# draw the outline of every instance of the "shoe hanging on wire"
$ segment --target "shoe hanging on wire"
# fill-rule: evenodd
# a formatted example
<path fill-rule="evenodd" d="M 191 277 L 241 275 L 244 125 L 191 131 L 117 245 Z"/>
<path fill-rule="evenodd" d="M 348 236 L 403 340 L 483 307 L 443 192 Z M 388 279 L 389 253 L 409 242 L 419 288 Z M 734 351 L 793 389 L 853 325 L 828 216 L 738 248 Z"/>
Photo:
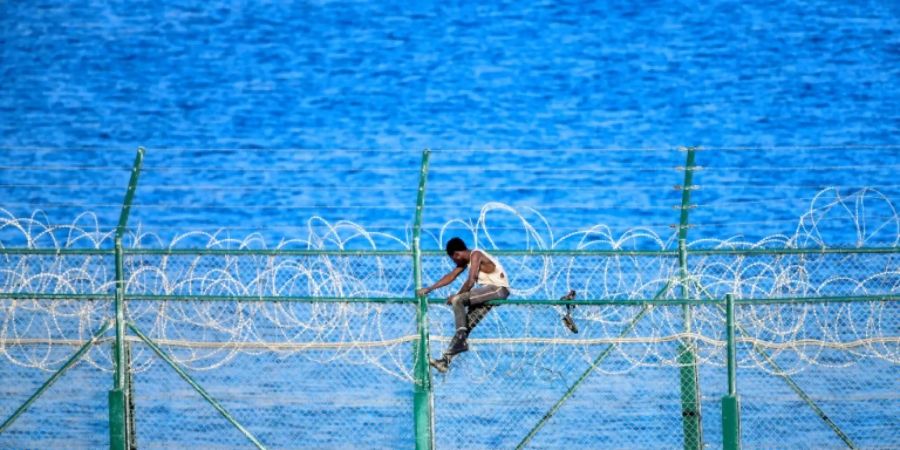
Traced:
<path fill-rule="evenodd" d="M 576 334 L 579 332 L 578 328 L 573 319 L 571 315 L 576 305 L 572 304 L 568 305 L 565 305 L 566 313 L 562 319 L 562 321 L 566 328 L 570 330 L 571 332 Z M 559 300 L 569 301 L 574 300 L 577 291 L 571 290 Z"/>

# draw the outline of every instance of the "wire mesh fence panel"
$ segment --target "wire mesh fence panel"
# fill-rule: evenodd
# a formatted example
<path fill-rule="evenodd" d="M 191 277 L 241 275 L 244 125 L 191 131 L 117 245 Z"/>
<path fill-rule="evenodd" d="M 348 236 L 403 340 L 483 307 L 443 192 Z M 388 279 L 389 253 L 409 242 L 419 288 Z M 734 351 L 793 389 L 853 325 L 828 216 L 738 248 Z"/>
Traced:
<path fill-rule="evenodd" d="M 200 300 L 175 302 L 133 301 L 129 305 L 138 329 L 143 328 L 152 340 L 263 444 L 272 448 L 294 448 L 305 445 L 320 448 L 397 448 L 413 440 L 412 404 L 415 331 L 415 308 L 408 304 L 237 302 Z M 137 406 L 138 440 L 152 447 L 197 445 L 232 447 L 251 443 L 209 405 L 196 402 L 182 413 L 201 410 L 213 413 L 190 419 L 200 434 L 172 436 L 161 432 L 157 426 L 173 419 L 169 411 Z M 206 403 L 174 370 L 143 344 L 132 347 L 136 403 L 162 404 L 179 399 L 166 386 L 172 385 Z M 179 317 L 197 317 L 197 322 L 171 321 L 134 313 L 164 306 L 179 310 Z M 222 426 L 229 428 L 229 433 L 216 432 Z M 213 321 L 210 315 L 212 310 L 220 313 Z"/>
<path fill-rule="evenodd" d="M 703 294 L 715 298 L 721 298 L 728 293 L 747 298 L 771 298 L 895 294 L 900 284 L 900 253 L 827 253 L 779 254 L 779 249 L 770 249 L 771 254 L 735 255 L 689 255 L 690 273 L 703 289 Z"/>
<path fill-rule="evenodd" d="M 328 254 L 310 255 L 212 254 L 199 251 L 195 254 L 160 255 L 152 254 L 127 255 L 125 263 L 129 279 L 129 294 L 256 296 L 309 297 L 337 297 L 352 298 L 412 296 L 412 258 L 408 256 L 345 256 Z"/>
<path fill-rule="evenodd" d="M 88 178 L 74 184 L 68 179 L 113 172 L 122 178 L 142 172 L 126 165 L 6 167 L 31 173 L 27 186 L 3 186 L 17 196 L 24 189 L 76 189 L 90 199 L 46 205 L 77 214 L 71 223 L 58 224 L 35 203 L 6 202 L 0 210 L 0 380 L 0 419 L 10 417 L 70 359 L 74 364 L 0 436 L 0 447 L 103 447 L 110 443 L 108 390 L 113 388 L 116 338 L 109 326 L 116 313 L 114 298 L 122 299 L 128 360 L 137 445 L 142 448 L 238 448 L 261 444 L 273 448 L 407 448 L 433 440 L 439 448 L 696 448 L 724 446 L 722 396 L 728 393 L 724 296 L 736 297 L 737 385 L 745 448 L 897 448 L 899 435 L 900 217 L 887 195 L 869 187 L 833 186 L 822 176 L 837 168 L 843 183 L 869 178 L 884 167 L 866 164 L 825 167 L 715 167 L 722 149 L 698 158 L 710 167 L 692 182 L 694 153 L 664 150 L 645 153 L 576 151 L 560 153 L 462 150 L 435 153 L 429 194 L 418 184 L 429 209 L 413 224 L 417 177 L 428 174 L 427 156 L 414 152 L 281 152 L 273 161 L 247 154 L 260 166 L 244 167 L 235 179 L 226 163 L 238 151 L 148 157 L 142 197 L 132 205 L 139 225 L 123 229 L 122 291 L 116 293 L 115 223 L 121 189 Z M 454 234 L 500 259 L 513 289 L 508 302 L 479 310 L 466 352 L 454 358 L 447 373 L 421 371 L 425 359 L 441 356 L 456 331 L 453 313 L 442 301 L 458 290 L 467 274 L 429 295 L 428 315 L 419 316 L 415 270 L 428 287 L 457 266 L 441 249 Z M 463 203 L 453 180 L 461 175 L 474 182 Z M 771 180 L 772 172 L 798 172 L 794 186 Z M 421 354 L 417 343 L 427 321 L 431 354 Z M 73 361 L 71 357 L 93 336 L 98 344 Z M 575 290 L 573 305 L 555 300 Z M 428 252 L 418 261 L 412 250 L 420 246 Z M 829 154 L 837 160 L 847 157 L 845 148 Z"/>
<path fill-rule="evenodd" d="M 682 407 L 679 386 L 679 365 L 682 342 L 678 335 L 669 333 L 659 327 L 636 327 L 641 322 L 658 323 L 678 307 L 651 308 L 579 306 L 574 320 L 579 332 L 575 334 L 564 325 L 558 312 L 543 306 L 502 305 L 494 308 L 470 335 L 470 350 L 454 358 L 447 374 L 435 377 L 435 410 L 438 444 L 445 448 L 477 447 L 510 448 L 522 445 L 531 448 L 558 448 L 563 445 L 578 448 L 602 446 L 615 447 L 627 446 L 668 448 L 681 444 Z M 619 308 L 615 315 L 628 318 L 615 327 L 598 319 Z M 433 342 L 446 341 L 446 337 L 433 336 Z M 675 329 L 681 325 L 672 321 Z"/>
<path fill-rule="evenodd" d="M 897 334 L 899 317 L 897 302 L 851 302 L 794 304 L 788 305 L 768 304 L 760 305 L 746 304 L 737 309 L 737 339 L 754 345 L 760 350 L 746 355 L 746 363 L 778 372 L 791 372 L 803 370 L 810 366 L 829 367 L 851 366 L 872 358 L 894 362 L 898 361 L 898 350 Z"/>
<path fill-rule="evenodd" d="M 106 294 L 113 286 L 115 277 L 112 255 L 90 255 L 68 254 L 64 255 L 44 254 L 31 254 L 16 252 L 5 252 L 0 248 L 0 292 L 8 293 L 21 292 L 34 292 L 60 294 Z"/>
<path fill-rule="evenodd" d="M 749 448 L 767 448 L 781 445 L 800 448 L 890 448 L 898 446 L 894 438 L 900 431 L 900 410 L 897 405 L 900 380 L 897 367 L 898 343 L 896 334 L 900 317 L 897 302 L 855 302 L 840 304 L 775 305 L 740 305 L 738 317 L 738 386 L 742 408 L 743 443 Z M 759 317 L 769 319 L 761 323 Z"/>
<path fill-rule="evenodd" d="M 599 448 L 666 448 L 722 445 L 721 398 L 726 392 L 725 312 L 720 298 L 729 292 L 737 295 L 738 390 L 745 448 L 840 448 L 848 442 L 865 449 L 896 447 L 898 335 L 897 256 L 893 254 L 690 254 L 684 279 L 676 257 L 661 253 L 505 254 L 497 251 L 513 285 L 512 303 L 493 306 L 470 333 L 469 351 L 454 358 L 446 375 L 432 370 L 434 439 L 439 448 Z M 255 439 L 272 448 L 410 447 L 415 441 L 414 405 L 417 329 L 412 254 L 164 252 L 131 250 L 124 253 L 125 316 Z M 0 335 L 4 377 L 28 379 L 10 389 L 0 404 L 0 413 L 8 416 L 113 315 L 113 269 L 93 269 L 113 262 L 111 255 L 4 255 L 7 263 Z M 138 446 L 153 448 L 187 447 L 232 448 L 254 445 L 135 333 L 128 330 Z M 64 443 L 66 430 L 53 430 L 54 423 L 74 421 L 84 435 L 72 441 L 90 448 L 108 443 L 107 391 L 113 386 L 111 331 L 12 425 L 0 438 L 19 443 Z M 428 316 L 432 358 L 440 356 L 456 330 L 451 308 L 441 302 L 458 288 L 463 279 L 432 293 Z M 431 285 L 455 266 L 444 254 L 427 254 L 422 261 L 423 283 Z M 576 305 L 547 304 L 570 290 L 577 291 Z M 60 392 L 68 396 L 53 409 L 43 405 Z M 577 334 L 563 322 L 567 317 L 577 326 Z"/>
<path fill-rule="evenodd" d="M 3 362 L 11 365 L 48 371 L 54 370 L 64 363 L 108 321 L 112 306 L 110 301 L 89 297 L 73 299 L 62 298 L 46 299 L 36 295 L 29 295 L 21 299 L 12 299 L 0 298 L 0 353 L 3 357 Z M 108 349 L 95 347 L 92 351 L 79 360 L 84 364 L 105 370 L 109 370 L 111 362 Z"/>
<path fill-rule="evenodd" d="M 112 385 L 108 352 L 98 346 L 86 353 L 83 358 L 67 370 L 41 395 L 34 400 L 0 435 L 0 448 L 101 448 L 109 445 L 107 393 Z M 19 353 L 19 359 L 5 358 L 0 361 L 0 374 L 3 381 L 0 385 L 0 421 L 7 421 L 44 384 L 83 343 L 75 345 L 55 343 L 51 344 L 26 344 L 5 341 L 2 348 Z M 47 359 L 22 359 L 21 354 L 42 355 Z M 98 367 L 98 362 L 107 368 Z"/>
<path fill-rule="evenodd" d="M 142 360 L 140 368 L 133 376 L 133 392 L 135 407 L 136 442 L 139 448 L 251 448 L 252 444 L 181 377 L 161 360 Z M 238 394 L 245 392 L 246 386 L 219 386 L 205 386 L 219 398 L 225 393 Z M 143 355 L 153 352 L 142 342 L 131 342 L 133 354 Z M 249 415 L 245 410 L 230 412 L 245 420 Z"/>
<path fill-rule="evenodd" d="M 670 366 L 647 366 L 635 367 L 623 373 L 618 371 L 633 365 L 627 357 L 631 343 L 616 345 L 621 348 L 613 352 L 596 366 L 559 409 L 533 437 L 526 448 L 648 448 L 678 448 L 683 440 L 678 368 Z M 583 361 L 573 367 L 573 373 L 566 377 L 564 384 L 571 388 L 580 376 L 593 367 L 590 362 Z M 557 395 L 537 407 L 540 411 L 539 419 L 561 398 Z M 526 434 L 535 427 L 537 419 L 519 425 Z M 599 356 L 609 344 L 593 346 Z M 666 351 L 676 351 L 675 345 L 665 343 Z"/>
<path fill-rule="evenodd" d="M 242 353 L 213 371 L 189 371 L 193 378 L 243 426 L 268 448 L 314 447 L 319 448 L 401 448 L 413 441 L 412 384 L 386 374 L 380 367 L 369 364 L 351 364 L 341 360 L 331 362 L 333 350 L 307 350 L 308 357 L 327 361 L 311 365 L 303 356 L 295 355 L 286 357 L 274 352 Z M 159 363 L 136 375 L 137 429 L 139 445 L 151 448 L 166 448 L 190 446 L 231 448 L 252 446 L 249 440 L 230 424 L 167 366 Z"/>
<path fill-rule="evenodd" d="M 742 443 L 745 448 L 843 448 L 847 447 L 812 408 L 794 391 L 786 381 L 774 375 L 768 370 L 753 367 L 740 369 L 738 377 L 741 411 L 741 435 Z"/>
<path fill-rule="evenodd" d="M 811 437 L 807 440 L 810 447 L 844 447 L 847 440 L 860 448 L 897 448 L 900 444 L 900 411 L 897 407 L 900 379 L 896 365 L 879 358 L 863 358 L 845 365 L 837 362 L 844 358 L 838 355 L 834 365 L 818 365 L 799 370 L 790 376 L 803 390 L 845 437 L 843 437 L 829 425 L 825 432 Z M 839 353 L 845 350 L 835 352 L 826 350 L 825 353 Z M 824 424 L 824 419 L 817 421 Z"/>

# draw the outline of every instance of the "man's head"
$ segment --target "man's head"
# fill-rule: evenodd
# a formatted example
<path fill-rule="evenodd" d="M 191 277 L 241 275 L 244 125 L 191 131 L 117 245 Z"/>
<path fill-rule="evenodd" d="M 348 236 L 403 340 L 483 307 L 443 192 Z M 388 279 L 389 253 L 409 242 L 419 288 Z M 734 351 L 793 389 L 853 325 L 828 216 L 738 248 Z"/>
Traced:
<path fill-rule="evenodd" d="M 448 255 L 457 265 L 464 265 L 469 263 L 469 251 L 464 241 L 458 237 L 454 237 L 448 241 L 445 248 Z"/>

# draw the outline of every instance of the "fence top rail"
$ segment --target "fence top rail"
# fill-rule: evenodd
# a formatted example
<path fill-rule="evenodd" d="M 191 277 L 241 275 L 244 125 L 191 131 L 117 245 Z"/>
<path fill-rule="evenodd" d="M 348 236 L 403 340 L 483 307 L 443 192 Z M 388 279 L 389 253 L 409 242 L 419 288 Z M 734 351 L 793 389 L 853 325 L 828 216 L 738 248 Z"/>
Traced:
<path fill-rule="evenodd" d="M 127 255 L 182 255 L 271 256 L 413 256 L 412 250 L 356 250 L 324 249 L 244 249 L 190 248 L 164 249 L 134 248 L 126 248 L 122 251 Z M 843 254 L 900 254 L 900 247 L 861 247 L 857 248 L 764 248 L 742 249 L 727 248 L 719 249 L 687 249 L 688 254 L 699 256 L 728 255 L 737 256 L 798 255 Z M 492 254 L 499 256 L 624 256 L 678 257 L 678 250 L 568 249 L 535 249 L 531 250 L 491 250 Z M 114 255 L 114 248 L 43 248 L 9 247 L 0 249 L 0 255 Z M 426 250 L 421 253 L 426 256 L 444 256 L 444 250 Z"/>
<path fill-rule="evenodd" d="M 332 303 L 417 304 L 416 297 L 320 297 L 298 296 L 264 296 L 242 295 L 130 294 L 126 293 L 125 298 L 130 301 L 223 302 L 304 303 Z M 494 300 L 487 303 L 494 305 L 553 306 L 568 305 L 591 306 L 653 306 L 708 305 L 725 304 L 725 297 L 714 299 L 691 298 L 687 299 L 579 299 L 571 300 L 549 299 L 526 299 Z M 744 298 L 733 300 L 737 305 L 844 303 L 891 302 L 900 300 L 900 293 L 893 294 L 858 296 L 787 297 L 777 298 Z M 74 300 L 89 301 L 114 299 L 114 294 L 82 294 L 23 292 L 0 292 L 0 299 L 15 300 L 53 300 L 57 301 Z M 447 300 L 439 298 L 428 298 L 429 304 L 445 304 Z"/>

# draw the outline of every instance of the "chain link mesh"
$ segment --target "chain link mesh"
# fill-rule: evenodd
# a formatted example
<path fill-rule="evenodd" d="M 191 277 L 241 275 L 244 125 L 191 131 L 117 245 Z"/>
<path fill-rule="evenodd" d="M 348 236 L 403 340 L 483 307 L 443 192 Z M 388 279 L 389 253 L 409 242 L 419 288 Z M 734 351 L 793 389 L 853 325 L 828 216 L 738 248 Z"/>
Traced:
<path fill-rule="evenodd" d="M 897 301 L 792 302 L 798 298 L 897 295 L 898 254 L 689 255 L 687 279 L 682 280 L 677 258 L 670 255 L 613 254 L 505 255 L 497 251 L 512 281 L 513 299 L 535 302 L 494 306 L 470 335 L 470 351 L 455 357 L 447 374 L 432 373 L 435 442 L 439 448 L 585 448 L 608 447 L 671 448 L 690 444 L 721 446 L 721 397 L 727 393 L 723 295 L 737 295 L 737 381 L 745 448 L 837 448 L 845 446 L 842 435 L 861 448 L 898 447 L 897 369 L 900 358 Z M 198 254 L 125 254 L 127 318 L 254 436 L 270 448 L 313 447 L 403 448 L 412 446 L 417 331 L 412 255 L 366 255 Z M 112 298 L 114 273 L 112 255 L 3 255 L 2 292 L 25 296 L 0 300 L 2 374 L 21 381 L 5 386 L 0 406 L 4 421 L 114 313 Z M 128 335 L 138 445 L 142 448 L 236 448 L 252 444 L 133 332 Z M 105 446 L 108 441 L 106 393 L 113 385 L 110 332 L 0 436 L 3 447 Z M 432 358 L 440 354 L 453 334 L 452 311 L 441 301 L 459 287 L 458 283 L 434 292 L 428 316 Z M 580 332 L 574 334 L 561 323 L 567 306 L 542 304 L 573 289 L 579 299 L 607 303 L 576 306 L 570 313 Z M 447 256 L 430 254 L 422 258 L 423 282 L 430 285 L 453 267 Z M 59 294 L 52 299 L 28 298 L 29 291 Z M 680 302 L 683 293 L 692 299 L 689 307 Z M 613 301 L 649 301 L 629 306 Z"/>

